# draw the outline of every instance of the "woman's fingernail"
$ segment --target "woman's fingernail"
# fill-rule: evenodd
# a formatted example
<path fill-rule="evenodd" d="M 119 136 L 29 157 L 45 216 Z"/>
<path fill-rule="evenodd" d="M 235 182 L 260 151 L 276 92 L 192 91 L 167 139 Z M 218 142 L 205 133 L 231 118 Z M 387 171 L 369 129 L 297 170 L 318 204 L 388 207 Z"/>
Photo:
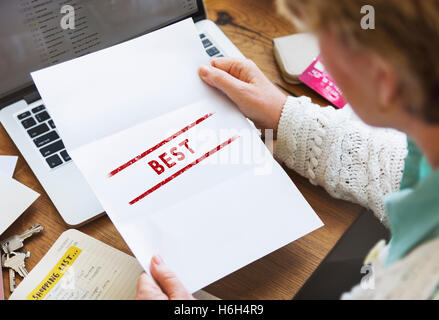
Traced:
<path fill-rule="evenodd" d="M 163 259 L 158 255 L 157 255 L 153 257 L 153 263 L 157 265 L 159 265 L 163 263 Z"/>
<path fill-rule="evenodd" d="M 206 66 L 202 66 L 201 68 L 200 66 L 199 73 L 202 78 L 203 78 L 207 77 L 208 73 L 208 68 Z"/>

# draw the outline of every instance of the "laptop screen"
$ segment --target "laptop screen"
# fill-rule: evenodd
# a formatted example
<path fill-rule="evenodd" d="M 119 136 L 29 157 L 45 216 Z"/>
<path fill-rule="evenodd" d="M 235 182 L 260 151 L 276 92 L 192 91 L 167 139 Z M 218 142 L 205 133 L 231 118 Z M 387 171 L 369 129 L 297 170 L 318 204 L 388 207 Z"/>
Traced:
<path fill-rule="evenodd" d="M 0 98 L 31 83 L 30 73 L 34 71 L 108 47 L 166 25 L 197 13 L 199 8 L 196 0 L 42 0 L 1 0 L 0 8 Z M 74 10 L 60 11 L 66 5 L 70 5 Z M 73 20 L 75 29 L 68 29 L 67 26 L 72 26 Z"/>

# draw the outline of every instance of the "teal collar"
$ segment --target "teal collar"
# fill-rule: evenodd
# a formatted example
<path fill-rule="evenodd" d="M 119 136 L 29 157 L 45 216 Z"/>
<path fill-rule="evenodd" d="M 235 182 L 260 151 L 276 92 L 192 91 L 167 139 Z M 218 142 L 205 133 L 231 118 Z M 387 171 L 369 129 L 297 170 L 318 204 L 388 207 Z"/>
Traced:
<path fill-rule="evenodd" d="M 431 169 L 425 157 L 415 143 L 409 138 L 407 144 L 408 154 L 405 160 L 405 164 L 404 173 L 401 184 L 400 188 L 401 190 L 415 187 L 419 182 L 431 173 Z"/>
<path fill-rule="evenodd" d="M 392 236 L 389 247 L 389 254 L 387 260 L 387 266 L 402 258 L 417 246 L 427 241 L 439 236 L 439 170 L 432 172 L 425 158 L 413 142 L 409 140 L 408 146 L 409 152 L 405 164 L 405 169 L 400 191 L 383 198 L 389 219 Z"/>

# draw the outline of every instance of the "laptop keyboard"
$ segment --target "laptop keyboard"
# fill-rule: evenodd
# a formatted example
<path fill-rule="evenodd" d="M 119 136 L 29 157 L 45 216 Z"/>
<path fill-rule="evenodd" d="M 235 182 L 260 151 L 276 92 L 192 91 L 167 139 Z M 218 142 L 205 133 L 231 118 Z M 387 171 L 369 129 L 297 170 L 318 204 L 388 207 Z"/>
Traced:
<path fill-rule="evenodd" d="M 16 116 L 18 120 L 38 150 L 50 169 L 54 169 L 62 165 L 71 161 L 71 159 L 67 152 L 63 143 L 59 136 L 54 122 L 51 118 L 44 105 L 40 105 L 29 110 L 23 111 Z M 200 38 L 207 53 L 211 57 L 222 57 L 224 56 L 218 48 L 214 44 L 206 33 L 200 34 Z"/>
<path fill-rule="evenodd" d="M 28 135 L 33 141 L 33 143 L 40 153 L 49 167 L 49 168 L 53 169 L 72 160 L 65 149 L 65 147 L 56 130 L 56 126 L 51 118 L 44 105 L 40 105 L 17 115 L 18 120 L 26 131 Z"/>
<path fill-rule="evenodd" d="M 201 35 L 200 33 L 200 38 L 206 51 L 210 57 L 224 57 L 224 56 L 220 51 L 213 43 L 209 37 L 206 33 L 202 33 Z"/>

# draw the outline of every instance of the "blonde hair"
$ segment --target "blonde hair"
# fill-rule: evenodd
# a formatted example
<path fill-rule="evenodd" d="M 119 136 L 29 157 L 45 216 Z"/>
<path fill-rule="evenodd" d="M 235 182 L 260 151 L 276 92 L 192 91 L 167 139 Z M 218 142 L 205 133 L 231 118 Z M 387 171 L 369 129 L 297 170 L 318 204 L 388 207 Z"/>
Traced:
<path fill-rule="evenodd" d="M 315 32 L 326 30 L 331 30 L 342 40 L 351 47 L 377 54 L 392 65 L 399 78 L 399 89 L 407 104 L 407 110 L 419 118 L 427 122 L 439 124 L 439 0 L 293 0 L 277 0 L 278 10 L 292 21 L 296 26 L 304 31 Z M 360 24 L 364 16 L 360 9 L 367 5 L 372 6 L 375 10 L 375 30 L 364 30 Z"/>

